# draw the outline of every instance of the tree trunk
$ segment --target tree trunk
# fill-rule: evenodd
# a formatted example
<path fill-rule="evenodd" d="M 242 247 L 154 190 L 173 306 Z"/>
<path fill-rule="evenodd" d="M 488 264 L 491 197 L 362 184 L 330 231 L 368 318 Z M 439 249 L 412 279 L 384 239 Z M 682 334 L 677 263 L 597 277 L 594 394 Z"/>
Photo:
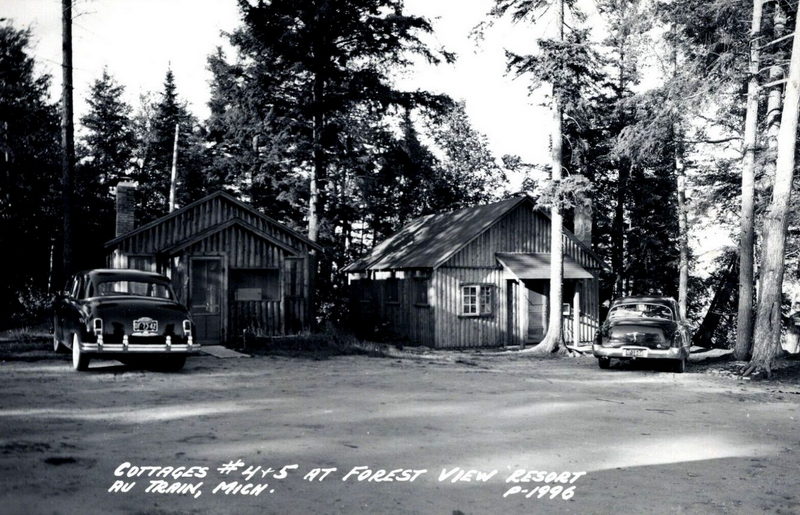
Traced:
<path fill-rule="evenodd" d="M 615 297 L 621 297 L 625 295 L 625 290 L 624 281 L 625 277 L 624 268 L 624 251 L 625 239 L 624 208 L 626 200 L 626 195 L 630 174 L 630 164 L 626 161 L 620 163 L 616 191 L 616 204 L 614 210 L 614 216 L 612 228 L 612 268 L 615 278 L 613 293 Z"/>
<path fill-rule="evenodd" d="M 308 216 L 308 236 L 311 241 L 318 241 L 321 210 L 320 189 L 325 176 L 325 158 L 322 137 L 324 126 L 324 116 L 322 107 L 324 91 L 324 79 L 317 73 L 314 78 L 313 91 L 313 103 L 314 107 L 313 120 L 313 168 L 310 180 Z"/>
<path fill-rule="evenodd" d="M 562 235 L 563 231 L 563 220 L 558 200 L 555 205 L 551 207 L 551 258 L 548 325 L 547 333 L 542 341 L 531 350 L 535 353 L 548 354 L 558 349 L 563 344 L 562 327 L 563 253 Z M 562 171 L 562 107 L 558 88 L 554 84 L 551 113 L 553 117 L 552 121 L 551 154 L 552 163 L 551 180 L 556 184 L 561 181 Z M 563 41 L 563 0 L 556 0 L 555 4 L 556 10 L 555 16 L 558 24 L 558 39 Z"/>
<path fill-rule="evenodd" d="M 716 347 L 722 347 L 713 341 L 714 334 L 717 330 L 722 319 L 723 314 L 732 308 L 731 298 L 735 293 L 738 274 L 737 255 L 731 251 L 724 271 L 717 285 L 715 294 L 703 320 L 692 340 L 693 345 L 707 348 Z"/>
<path fill-rule="evenodd" d="M 62 142 L 62 197 L 63 219 L 63 239 L 62 270 L 64 280 L 73 270 L 73 211 L 74 155 L 73 107 L 72 54 L 72 0 L 62 0 L 62 71 L 63 75 L 62 94 L 62 118 L 61 122 Z"/>
<path fill-rule="evenodd" d="M 689 260 L 688 227 L 686 199 L 686 185 L 684 151 L 680 123 L 676 123 L 673 131 L 675 159 L 675 170 L 677 182 L 677 191 L 679 231 L 679 276 L 678 301 L 681 318 L 685 320 L 687 316 L 688 282 L 689 276 Z"/>
<path fill-rule="evenodd" d="M 749 69 L 750 77 L 748 82 L 744 140 L 744 156 L 742 168 L 742 186 L 740 240 L 739 246 L 740 256 L 739 301 L 737 319 L 737 338 L 734 353 L 735 359 L 746 360 L 750 354 L 752 346 L 753 315 L 752 310 L 753 297 L 754 209 L 754 179 L 759 86 L 757 75 L 759 68 L 759 50 L 763 0 L 754 0 L 750 38 L 750 58 Z"/>
<path fill-rule="evenodd" d="M 765 371 L 769 376 L 772 364 L 780 349 L 782 314 L 781 310 L 784 269 L 784 255 L 788 216 L 795 162 L 795 152 L 798 117 L 798 104 L 800 100 L 800 29 L 800 25 L 796 22 L 789 75 L 778 137 L 778 150 L 775 179 L 771 202 L 764 221 L 763 246 L 760 269 L 761 286 L 756 315 L 753 354 L 750 364 L 744 374 Z"/>

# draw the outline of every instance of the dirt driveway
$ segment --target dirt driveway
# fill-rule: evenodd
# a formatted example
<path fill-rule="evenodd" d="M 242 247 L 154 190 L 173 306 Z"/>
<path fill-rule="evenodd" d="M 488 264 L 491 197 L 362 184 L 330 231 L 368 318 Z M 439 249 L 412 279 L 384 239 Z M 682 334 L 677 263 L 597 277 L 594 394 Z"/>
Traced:
<path fill-rule="evenodd" d="M 566 513 L 800 513 L 800 387 L 743 382 L 702 373 L 677 374 L 631 369 L 599 370 L 592 358 L 534 361 L 528 358 L 471 357 L 469 361 L 454 362 L 345 356 L 324 360 L 267 357 L 244 359 L 195 358 L 178 374 L 133 370 L 101 361 L 87 373 L 72 373 L 66 361 L 4 362 L 0 365 L 0 511 L 7 513 Z"/>

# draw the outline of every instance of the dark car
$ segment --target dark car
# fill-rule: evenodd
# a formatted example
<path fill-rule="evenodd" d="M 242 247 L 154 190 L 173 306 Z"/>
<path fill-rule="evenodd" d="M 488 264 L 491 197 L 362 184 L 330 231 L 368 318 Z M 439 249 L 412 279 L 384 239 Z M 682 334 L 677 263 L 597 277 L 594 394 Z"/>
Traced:
<path fill-rule="evenodd" d="M 161 368 L 175 370 L 182 368 L 188 355 L 199 350 L 200 345 L 194 342 L 194 328 L 187 309 L 177 301 L 169 279 L 159 274 L 135 270 L 117 269 L 97 269 L 76 274 L 69 279 L 65 290 L 54 301 L 54 324 L 53 337 L 55 350 L 71 349 L 74 370 L 86 370 L 92 357 L 100 357 L 130 361 L 138 357 L 147 360 Z"/>
<path fill-rule="evenodd" d="M 597 357 L 600 368 L 608 368 L 612 358 L 628 360 L 639 359 L 668 360 L 672 362 L 674 371 L 680 373 L 685 371 L 691 345 L 691 340 L 688 325 L 680 316 L 677 302 L 673 298 L 661 297 L 627 297 L 613 301 L 606 320 L 599 330 L 593 346 L 593 355 Z"/>

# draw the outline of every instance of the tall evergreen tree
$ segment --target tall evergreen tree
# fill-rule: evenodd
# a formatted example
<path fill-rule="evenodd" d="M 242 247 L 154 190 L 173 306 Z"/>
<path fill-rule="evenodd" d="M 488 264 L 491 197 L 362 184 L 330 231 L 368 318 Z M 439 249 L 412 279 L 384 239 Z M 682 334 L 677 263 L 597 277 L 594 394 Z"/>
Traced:
<path fill-rule="evenodd" d="M 24 322 L 25 311 L 37 307 L 43 310 L 47 304 L 47 289 L 60 288 L 61 284 L 53 284 L 53 263 L 59 263 L 61 217 L 59 160 L 60 152 L 57 109 L 49 101 L 50 76 L 36 74 L 30 47 L 31 36 L 29 30 L 19 30 L 7 22 L 0 21 L 0 240 L 2 269 L 8 272 L 0 285 L 0 326 L 5 327 L 12 322 Z"/>
<path fill-rule="evenodd" d="M 140 113 L 138 150 L 139 160 L 139 168 L 133 176 L 138 183 L 137 194 L 137 221 L 146 222 L 169 212 L 169 201 L 173 152 L 177 125 L 178 131 L 177 164 L 177 190 L 176 203 L 181 206 L 202 196 L 207 190 L 204 173 L 206 157 L 203 145 L 204 133 L 198 122 L 178 95 L 174 75 L 170 69 L 166 73 L 163 90 L 152 106 L 143 106 L 144 113 Z"/>

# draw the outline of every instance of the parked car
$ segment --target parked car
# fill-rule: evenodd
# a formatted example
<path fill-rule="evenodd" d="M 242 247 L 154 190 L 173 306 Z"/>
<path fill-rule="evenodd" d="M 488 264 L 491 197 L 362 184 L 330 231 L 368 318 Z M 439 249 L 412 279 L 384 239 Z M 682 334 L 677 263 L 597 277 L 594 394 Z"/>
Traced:
<path fill-rule="evenodd" d="M 607 318 L 598 332 L 593 345 L 593 354 L 598 360 L 599 368 L 608 369 L 612 358 L 617 359 L 632 360 L 636 359 L 671 360 L 674 371 L 680 373 L 685 371 L 691 345 L 691 339 L 688 324 L 681 318 L 677 303 L 674 299 L 666 297 L 626 297 L 614 301 L 611 305 Z"/>
<path fill-rule="evenodd" d="M 178 370 L 183 367 L 187 356 L 199 350 L 199 344 L 195 343 L 194 327 L 187 309 L 177 301 L 169 279 L 159 274 L 135 270 L 119 269 L 96 269 L 78 273 L 70 278 L 64 291 L 56 297 L 53 307 L 54 315 L 53 333 L 54 349 L 58 351 L 68 348 L 72 351 L 72 362 L 74 370 L 87 370 L 91 358 L 104 357 L 132 362 L 138 357 L 163 369 Z"/>

